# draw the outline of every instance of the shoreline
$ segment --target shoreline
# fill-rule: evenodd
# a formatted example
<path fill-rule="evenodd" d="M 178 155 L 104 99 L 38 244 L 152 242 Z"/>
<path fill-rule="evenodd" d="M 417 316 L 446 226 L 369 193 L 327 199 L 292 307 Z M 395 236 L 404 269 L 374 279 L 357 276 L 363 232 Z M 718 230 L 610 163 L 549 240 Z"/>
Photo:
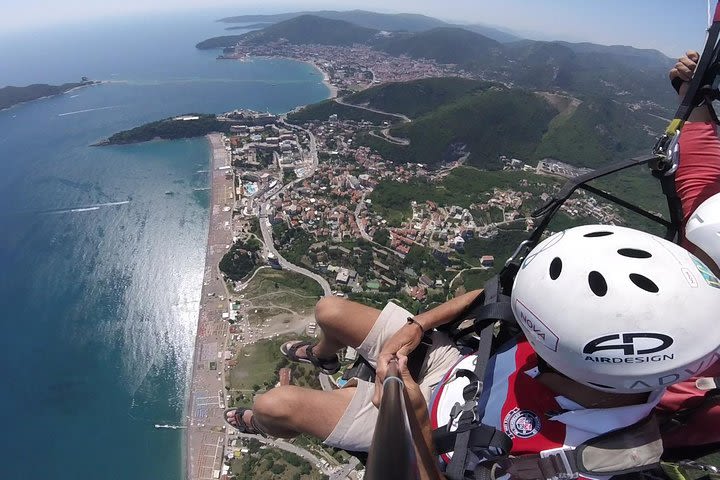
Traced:
<path fill-rule="evenodd" d="M 282 56 L 252 55 L 241 58 L 225 57 L 228 59 L 242 62 L 251 59 L 262 59 L 275 60 L 280 59 L 293 61 L 306 64 L 311 66 L 321 74 L 323 78 L 322 83 L 329 89 L 329 96 L 325 100 L 331 100 L 338 97 L 338 88 L 330 82 L 330 77 L 328 73 L 316 63 L 314 61 Z"/>
<path fill-rule="evenodd" d="M 230 159 L 222 142 L 222 134 L 215 133 L 206 135 L 210 149 L 210 208 L 203 281 L 193 355 L 184 416 L 187 425 L 183 441 L 183 463 L 185 467 L 185 478 L 189 480 L 200 480 L 213 470 L 217 461 L 217 469 L 221 468 L 226 435 L 223 416 L 224 404 L 224 361 L 218 358 L 224 350 L 227 325 L 219 312 L 228 307 L 218 303 L 218 295 L 227 295 L 226 287 L 218 270 L 219 260 L 232 242 L 232 212 L 223 212 L 221 206 L 228 206 L 226 191 L 234 191 L 234 175 L 230 181 L 219 168 L 230 165 Z M 329 89 L 329 99 L 337 98 L 338 88 L 330 83 L 330 75 L 314 62 L 285 57 L 256 57 L 251 58 L 284 59 L 308 64 L 322 74 L 323 84 Z M 211 397 L 215 388 L 217 399 L 213 407 L 208 404 L 200 405 L 203 400 Z M 210 358 L 218 364 L 214 372 L 204 366 Z M 209 457 L 213 459 L 210 467 L 206 466 Z M 204 407 L 200 416 L 198 407 Z M 203 423 L 196 423 L 202 418 Z"/>
<path fill-rule="evenodd" d="M 225 382 L 224 375 L 225 369 L 223 355 L 228 326 L 221 314 L 228 310 L 227 300 L 218 300 L 227 295 L 226 287 L 218 270 L 219 261 L 232 241 L 232 211 L 224 211 L 224 207 L 232 207 L 232 196 L 227 194 L 233 190 L 234 178 L 228 179 L 221 168 L 230 165 L 230 159 L 222 141 L 222 134 L 214 133 L 205 136 L 210 147 L 210 207 L 203 280 L 198 317 L 198 321 L 184 416 L 186 426 L 183 450 L 186 479 L 197 480 L 213 477 L 213 472 L 222 468 L 222 454 L 226 440 L 223 413 L 225 407 L 224 386 Z"/>
<path fill-rule="evenodd" d="M 338 97 L 338 88 L 330 82 L 330 78 L 329 74 L 316 63 L 311 61 L 292 59 L 292 60 L 296 60 L 311 65 L 321 73 L 323 77 L 323 84 L 329 89 L 330 93 L 329 99 L 334 99 Z"/>

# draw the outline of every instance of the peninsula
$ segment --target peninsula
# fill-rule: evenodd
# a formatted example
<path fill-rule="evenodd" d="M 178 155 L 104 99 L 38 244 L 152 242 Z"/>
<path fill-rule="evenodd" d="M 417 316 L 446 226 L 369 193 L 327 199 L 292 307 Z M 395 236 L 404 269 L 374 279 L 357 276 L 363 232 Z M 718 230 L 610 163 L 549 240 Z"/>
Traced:
<path fill-rule="evenodd" d="M 122 145 L 146 142 L 157 139 L 168 140 L 173 140 L 186 138 L 201 137 L 214 132 L 228 133 L 230 129 L 230 124 L 220 119 L 215 114 L 196 114 L 192 113 L 148 123 L 132 129 L 119 132 L 104 140 L 93 145 L 94 146 Z"/>
<path fill-rule="evenodd" d="M 0 88 L 0 110 L 6 109 L 18 104 L 42 98 L 63 94 L 80 87 L 96 84 L 101 82 L 91 81 L 83 77 L 82 82 L 71 83 L 67 83 L 60 85 L 38 84 L 34 84 L 22 87 L 8 86 Z"/>

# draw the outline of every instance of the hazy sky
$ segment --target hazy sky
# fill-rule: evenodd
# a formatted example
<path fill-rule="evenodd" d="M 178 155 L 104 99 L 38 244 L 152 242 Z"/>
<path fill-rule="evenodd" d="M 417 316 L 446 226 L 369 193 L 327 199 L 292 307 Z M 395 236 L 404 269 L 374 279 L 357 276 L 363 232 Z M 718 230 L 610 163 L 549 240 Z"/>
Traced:
<path fill-rule="evenodd" d="M 0 0 L 0 30 L 5 32 L 31 29 L 41 26 L 89 20 L 96 18 L 151 12 L 206 9 L 211 10 L 222 8 L 224 13 L 233 14 L 293 11 L 316 8 L 323 8 L 339 10 L 358 8 L 378 11 L 422 13 L 444 19 L 466 23 L 477 22 L 510 29 L 528 38 L 585 41 L 606 44 L 622 44 L 645 48 L 656 48 L 671 56 L 676 56 L 689 47 L 700 49 L 704 41 L 704 29 L 707 22 L 707 0 L 405 0 L 348 0 L 339 1 L 317 0 L 299 1 L 277 0 L 131 0 Z"/>

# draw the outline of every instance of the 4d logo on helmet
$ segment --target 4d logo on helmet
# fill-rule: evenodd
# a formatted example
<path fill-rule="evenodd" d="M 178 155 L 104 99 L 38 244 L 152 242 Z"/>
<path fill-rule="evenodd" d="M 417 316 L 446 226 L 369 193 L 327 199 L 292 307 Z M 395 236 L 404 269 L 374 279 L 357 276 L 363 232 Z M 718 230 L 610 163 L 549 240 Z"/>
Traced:
<path fill-rule="evenodd" d="M 671 336 L 659 333 L 639 332 L 606 335 L 590 341 L 583 347 L 583 352 L 586 356 L 584 360 L 602 363 L 637 363 L 656 362 L 673 359 L 675 354 L 666 354 L 652 355 L 665 350 L 671 346 L 674 342 Z M 615 352 L 614 356 L 593 356 L 598 352 Z"/>

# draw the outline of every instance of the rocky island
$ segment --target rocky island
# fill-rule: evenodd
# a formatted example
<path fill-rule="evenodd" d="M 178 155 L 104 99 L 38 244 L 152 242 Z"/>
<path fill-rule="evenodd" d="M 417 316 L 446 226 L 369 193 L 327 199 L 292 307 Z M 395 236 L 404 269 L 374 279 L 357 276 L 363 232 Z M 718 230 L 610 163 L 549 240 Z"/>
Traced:
<path fill-rule="evenodd" d="M 0 88 L 0 110 L 6 109 L 18 104 L 42 98 L 63 94 L 80 87 L 97 84 L 101 82 L 88 80 L 85 76 L 80 82 L 72 83 L 67 83 L 60 85 L 38 84 L 34 84 L 22 87 L 8 86 Z"/>

